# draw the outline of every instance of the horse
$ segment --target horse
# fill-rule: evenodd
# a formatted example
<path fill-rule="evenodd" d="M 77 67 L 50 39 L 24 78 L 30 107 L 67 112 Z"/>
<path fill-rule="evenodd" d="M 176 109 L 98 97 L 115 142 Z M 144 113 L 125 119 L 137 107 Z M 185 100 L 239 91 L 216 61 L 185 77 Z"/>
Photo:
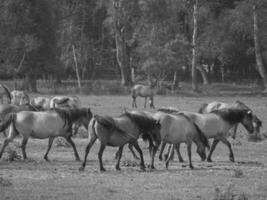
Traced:
<path fill-rule="evenodd" d="M 56 97 L 52 97 L 50 101 L 50 109 L 59 108 L 59 107 L 63 108 L 61 107 L 70 108 L 79 108 L 81 107 L 81 103 L 80 99 L 76 96 L 54 96 Z"/>
<path fill-rule="evenodd" d="M 206 158 L 205 147 L 210 148 L 208 140 L 205 135 L 200 129 L 197 124 L 196 124 L 188 117 L 182 113 L 181 113 L 177 115 L 172 115 L 167 113 L 161 112 L 155 112 L 157 113 L 153 114 L 154 118 L 160 121 L 161 127 L 160 133 L 162 140 L 162 142 L 178 145 L 181 143 L 186 143 L 187 145 L 187 151 L 189 159 L 189 166 L 192 170 L 194 168 L 192 164 L 191 155 L 191 146 L 193 142 L 197 145 L 197 152 L 204 161 Z M 169 162 L 171 157 L 170 155 L 166 161 L 166 168 L 168 168 Z"/>
<path fill-rule="evenodd" d="M 145 99 L 144 108 L 146 108 L 147 98 L 149 98 L 149 102 L 150 108 L 155 108 L 154 103 L 154 90 L 155 84 L 150 83 L 152 84 L 148 85 L 146 85 L 138 84 L 134 85 L 131 89 L 132 103 L 132 108 L 137 108 L 136 99 L 138 96 L 146 98 Z"/>
<path fill-rule="evenodd" d="M 160 143 L 161 140 L 159 130 L 160 132 L 160 125 L 157 120 L 156 120 L 151 117 L 140 114 L 134 113 L 126 112 L 117 117 L 103 116 L 95 115 L 89 124 L 88 128 L 89 142 L 86 147 L 85 150 L 84 160 L 79 170 L 83 171 L 86 165 L 87 157 L 91 148 L 98 138 L 100 142 L 100 149 L 98 153 L 98 157 L 99 161 L 100 171 L 105 171 L 102 161 L 102 155 L 106 146 L 119 147 L 118 152 L 118 159 L 115 168 L 120 171 L 120 161 L 124 145 L 128 143 L 132 144 L 138 152 L 140 156 L 140 166 L 141 170 L 145 170 L 145 166 L 142 151 L 139 145 L 137 140 L 141 134 L 144 140 L 151 140 L 156 143 Z"/>
<path fill-rule="evenodd" d="M 209 113 L 215 110 L 226 108 L 237 108 L 250 110 L 252 111 L 251 109 L 242 102 L 237 100 L 236 102 L 232 103 L 225 103 L 216 101 L 206 104 L 208 103 L 203 104 L 200 108 L 198 112 L 201 113 Z M 262 123 L 260 119 L 254 114 L 252 114 L 253 119 L 253 123 L 255 132 L 254 132 L 256 135 L 260 133 L 260 128 L 262 127 Z M 238 124 L 234 126 L 233 131 L 233 136 L 232 134 L 233 139 L 235 139 L 237 130 Z"/>
<path fill-rule="evenodd" d="M 28 94 L 24 91 L 20 90 L 14 90 L 10 92 L 10 90 L 5 85 L 1 84 L 1 85 L 4 89 L 7 97 L 9 98 L 8 102 L 10 102 L 12 104 L 17 105 L 21 105 L 30 103 L 30 98 Z"/>
<path fill-rule="evenodd" d="M 41 139 L 49 138 L 47 150 L 43 158 L 48 161 L 48 154 L 51 148 L 54 138 L 59 136 L 63 137 L 70 143 L 73 148 L 75 157 L 78 162 L 80 159 L 76 147 L 72 139 L 72 125 L 74 122 L 81 121 L 84 123 L 89 123 L 90 119 L 92 118 L 92 114 L 90 108 L 82 108 L 78 109 L 68 109 L 70 110 L 62 109 L 56 109 L 53 111 L 45 112 L 41 112 L 23 111 L 16 113 L 11 113 L 0 125 L 0 131 L 4 131 L 8 127 L 10 126 L 8 136 L 5 140 L 1 149 L 0 154 L 0 159 L 6 147 L 18 134 L 22 134 L 22 142 L 21 147 L 22 149 L 23 159 L 27 159 L 26 150 L 25 152 L 27 142 L 30 137 L 34 138 Z"/>
<path fill-rule="evenodd" d="M 39 97 L 41 96 L 33 98 L 32 97 L 31 104 L 31 105 L 35 106 L 37 108 L 41 111 L 46 111 L 51 110 L 50 105 L 50 98 L 46 97 Z"/>
<path fill-rule="evenodd" d="M 234 126 L 239 123 L 241 123 L 251 135 L 254 132 L 253 119 L 251 110 L 245 109 L 241 109 L 225 108 L 220 110 L 215 110 L 210 113 L 204 114 L 197 113 L 195 112 L 181 111 L 176 114 L 178 114 L 182 112 L 197 124 L 200 129 L 204 132 L 205 136 L 209 139 L 214 138 L 210 151 L 207 158 L 207 162 L 212 162 L 211 156 L 213 152 L 219 141 L 223 142 L 228 148 L 230 153 L 229 156 L 229 160 L 233 162 L 235 161 L 234 156 L 230 142 L 226 139 L 230 136 L 229 130 Z"/>

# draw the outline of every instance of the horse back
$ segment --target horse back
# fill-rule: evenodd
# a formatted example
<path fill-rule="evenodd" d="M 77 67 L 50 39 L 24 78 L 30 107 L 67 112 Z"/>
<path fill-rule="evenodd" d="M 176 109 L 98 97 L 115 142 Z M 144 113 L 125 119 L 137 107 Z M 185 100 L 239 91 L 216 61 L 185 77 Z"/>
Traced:
<path fill-rule="evenodd" d="M 221 134 L 226 134 L 229 130 L 232 127 L 222 119 L 221 118 L 221 117 L 213 113 L 207 113 L 203 114 L 191 112 L 182 112 L 186 115 L 196 124 L 205 135 L 207 138 L 211 138 L 217 136 Z"/>
<path fill-rule="evenodd" d="M 38 138 L 45 138 L 51 136 L 59 136 L 65 132 L 65 128 L 64 128 L 66 125 L 62 118 L 57 115 L 57 113 L 53 112 L 41 112 L 25 111 L 21 111 L 16 114 L 16 119 L 15 123 L 16 129 L 24 135 L 33 136 L 31 137 Z"/>
<path fill-rule="evenodd" d="M 154 91 L 150 86 L 138 84 L 139 85 L 134 85 L 132 89 L 131 88 L 131 92 L 132 96 L 135 96 L 148 97 L 148 96 L 151 97 L 154 95 Z"/>

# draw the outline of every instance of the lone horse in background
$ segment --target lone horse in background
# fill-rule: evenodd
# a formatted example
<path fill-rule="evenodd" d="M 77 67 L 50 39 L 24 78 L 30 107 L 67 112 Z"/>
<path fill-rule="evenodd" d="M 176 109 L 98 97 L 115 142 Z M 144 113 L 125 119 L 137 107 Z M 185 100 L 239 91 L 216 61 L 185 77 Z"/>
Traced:
<path fill-rule="evenodd" d="M 136 98 L 139 96 L 145 98 L 144 108 L 146 108 L 147 98 L 149 98 L 149 102 L 150 108 L 155 108 L 154 103 L 154 96 L 155 90 L 154 92 L 156 85 L 156 80 L 154 83 L 152 82 L 148 85 L 137 84 L 132 87 L 131 89 L 132 103 L 132 108 L 137 108 Z"/>
<path fill-rule="evenodd" d="M 27 142 L 30 137 L 35 138 L 42 139 L 49 138 L 47 151 L 44 156 L 44 160 L 48 160 L 48 154 L 51 148 L 54 138 L 59 136 L 63 137 L 70 143 L 73 148 L 76 160 L 80 160 L 76 147 L 72 139 L 72 124 L 79 121 L 83 121 L 80 123 L 88 124 L 91 118 L 92 118 L 92 114 L 89 108 L 82 108 L 78 109 L 72 109 L 68 110 L 60 109 L 55 109 L 54 111 L 46 112 L 42 112 L 22 111 L 18 113 L 11 113 L 0 125 L 0 131 L 4 131 L 6 128 L 10 127 L 8 136 L 5 140 L 1 149 L 0 154 L 0 159 L 7 145 L 18 135 L 22 135 L 22 145 L 21 145 L 23 157 L 25 159 L 27 158 L 26 151 L 25 152 Z"/>
<path fill-rule="evenodd" d="M 14 105 L 18 105 L 29 104 L 30 102 L 30 98 L 26 92 L 21 90 L 14 90 L 10 92 L 10 90 L 5 85 L 1 84 L 1 85 L 4 89 L 6 93 L 6 96 L 10 99 L 7 101 Z"/>
<path fill-rule="evenodd" d="M 120 170 L 120 161 L 124 145 L 128 143 L 132 144 L 139 153 L 141 161 L 140 163 L 140 167 L 143 171 L 145 168 L 143 154 L 137 140 L 141 134 L 144 140 L 150 139 L 156 143 L 160 143 L 160 125 L 156 120 L 151 117 L 145 116 L 141 114 L 125 112 L 121 115 L 117 117 L 103 116 L 95 115 L 91 121 L 88 128 L 89 143 L 86 147 L 85 151 L 84 160 L 79 170 L 83 171 L 86 165 L 87 157 L 90 150 L 93 145 L 98 138 L 100 142 L 100 149 L 98 153 L 98 157 L 99 161 L 100 171 L 105 171 L 102 161 L 102 157 L 104 150 L 107 145 L 110 146 L 119 147 L 118 154 L 118 158 L 116 166 L 116 170 Z"/>
<path fill-rule="evenodd" d="M 262 121 L 253 113 L 251 109 L 242 102 L 237 100 L 236 102 L 229 104 L 230 103 L 225 103 L 216 101 L 206 104 L 208 103 L 203 104 L 199 110 L 199 113 L 209 113 L 215 110 L 218 110 L 226 108 L 241 109 L 246 109 L 251 111 L 252 113 L 252 118 L 254 129 L 254 134 L 256 134 L 256 135 L 260 133 L 260 129 L 262 126 Z M 234 140 L 236 137 L 236 135 L 238 124 L 236 124 L 233 128 L 233 134 L 232 136 Z"/>

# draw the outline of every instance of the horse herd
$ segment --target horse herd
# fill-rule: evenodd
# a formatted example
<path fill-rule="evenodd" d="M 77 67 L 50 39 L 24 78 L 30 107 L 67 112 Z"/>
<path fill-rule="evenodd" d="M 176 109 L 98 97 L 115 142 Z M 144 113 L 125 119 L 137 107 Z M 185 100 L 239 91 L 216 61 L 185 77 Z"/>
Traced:
<path fill-rule="evenodd" d="M 21 135 L 22 139 L 21 147 L 23 158 L 27 159 L 26 148 L 29 137 L 41 139 L 48 138 L 48 147 L 43 159 L 49 160 L 48 155 L 55 138 L 59 136 L 63 137 L 69 142 L 73 149 L 76 160 L 80 160 L 75 144 L 71 138 L 77 131 L 80 126 L 84 126 L 88 131 L 88 135 L 89 141 L 85 148 L 84 158 L 81 166 L 78 170 L 83 171 L 87 162 L 87 158 L 91 148 L 97 139 L 100 141 L 100 148 L 98 153 L 99 165 L 101 171 L 105 171 L 102 160 L 102 156 L 106 146 L 118 147 L 116 154 L 117 162 L 115 168 L 120 171 L 120 162 L 124 147 L 127 143 L 135 158 L 140 159 L 140 167 L 143 171 L 145 168 L 143 153 L 137 141 L 140 137 L 149 143 L 149 151 L 151 159 L 149 167 L 153 169 L 155 156 L 161 144 L 159 159 L 162 160 L 162 155 L 166 144 L 169 144 L 169 149 L 167 154 L 165 154 L 165 164 L 167 169 L 175 148 L 180 162 L 184 162 L 179 149 L 181 143 L 186 143 L 189 165 L 190 168 L 194 168 L 192 163 L 191 154 L 191 147 L 194 142 L 197 147 L 197 153 L 200 157 L 202 161 L 206 160 L 212 163 L 212 155 L 217 145 L 220 141 L 228 147 L 230 161 L 235 161 L 231 145 L 227 138 L 231 136 L 235 139 L 237 126 L 240 122 L 250 134 L 258 134 L 262 125 L 261 121 L 248 106 L 239 101 L 229 104 L 218 102 L 214 102 L 202 105 L 198 112 L 193 112 L 183 111 L 172 108 L 160 108 L 151 112 L 136 110 L 125 110 L 120 116 L 104 116 L 93 114 L 90 109 L 82 107 L 81 102 L 78 97 L 68 96 L 56 96 L 51 98 L 43 97 L 30 98 L 24 91 L 14 91 L 10 92 L 6 86 L 2 85 L 6 93 L 7 99 L 7 103 L 0 104 L 0 132 L 4 132 L 6 136 L 0 151 L 0 159 L 6 147 L 16 136 Z M 152 92 L 152 98 L 150 98 L 150 106 L 154 108 Z M 132 91 L 132 95 L 136 98 L 138 93 Z M 213 137 L 213 142 L 210 148 L 209 141 Z M 210 150 L 206 157 L 206 148 Z M 136 102 L 131 105 L 136 108 Z M 136 155 L 134 149 L 138 152 L 139 156 Z"/>

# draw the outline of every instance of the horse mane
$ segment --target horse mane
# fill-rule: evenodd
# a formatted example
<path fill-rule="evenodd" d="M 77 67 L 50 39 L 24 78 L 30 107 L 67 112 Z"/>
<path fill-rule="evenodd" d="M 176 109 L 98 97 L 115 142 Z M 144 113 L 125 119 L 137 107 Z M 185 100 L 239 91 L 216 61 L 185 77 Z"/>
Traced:
<path fill-rule="evenodd" d="M 149 116 L 145 115 L 137 114 L 126 112 L 119 116 L 125 116 L 132 120 L 138 127 L 140 131 L 141 133 L 142 131 L 142 138 L 145 140 L 151 137 L 149 134 L 151 129 L 152 129 L 157 126 L 157 120 Z"/>
<path fill-rule="evenodd" d="M 238 105 L 240 109 L 244 109 L 251 110 L 249 107 L 242 102 L 238 100 L 237 99 L 235 103 L 238 104 Z"/>
<path fill-rule="evenodd" d="M 248 114 L 249 109 L 235 109 L 229 108 L 225 108 L 223 109 L 215 110 L 210 113 L 213 113 L 219 116 L 224 120 L 231 124 L 235 124 L 241 122 L 244 117 L 247 112 Z"/>
<path fill-rule="evenodd" d="M 67 124 L 71 129 L 72 124 L 78 120 L 82 117 L 87 117 L 89 114 L 89 117 L 93 115 L 92 114 L 89 108 L 70 109 L 54 108 L 54 111 L 63 119 L 65 123 L 64 126 Z"/>
<path fill-rule="evenodd" d="M 104 126 L 104 127 L 110 131 L 117 130 L 118 132 L 125 133 L 125 131 L 124 131 L 116 125 L 113 118 L 109 116 L 106 116 L 94 115 L 95 120 L 100 124 Z"/>
<path fill-rule="evenodd" d="M 28 109 L 30 111 L 39 111 L 39 109 L 31 104 L 29 103 L 25 103 L 27 104 L 20 105 L 19 104 L 18 109 L 23 110 Z"/>
<path fill-rule="evenodd" d="M 204 109 L 208 106 L 208 103 L 203 103 L 200 108 L 199 107 L 198 113 L 202 113 L 200 114 L 204 113 Z"/>
<path fill-rule="evenodd" d="M 158 111 L 170 114 L 175 114 L 181 112 L 177 109 L 172 107 L 163 107 L 156 110 Z"/>

